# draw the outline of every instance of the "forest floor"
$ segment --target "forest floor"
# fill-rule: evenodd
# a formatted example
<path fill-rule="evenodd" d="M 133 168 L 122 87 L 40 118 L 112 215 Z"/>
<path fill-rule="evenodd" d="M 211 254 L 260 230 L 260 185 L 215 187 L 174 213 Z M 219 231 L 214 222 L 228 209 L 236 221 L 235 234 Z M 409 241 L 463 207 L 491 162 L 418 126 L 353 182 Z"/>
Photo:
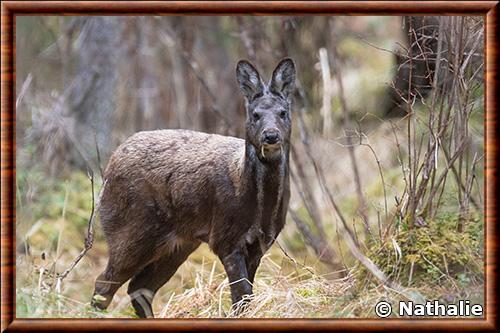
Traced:
<path fill-rule="evenodd" d="M 355 269 L 345 278 L 331 278 L 331 274 L 316 274 L 313 267 L 293 261 L 274 246 L 272 251 L 264 257 L 254 285 L 254 297 L 248 308 L 238 317 L 263 318 L 354 318 L 376 317 L 374 310 L 377 303 L 381 301 L 387 301 L 394 305 L 401 301 L 408 301 L 408 298 L 397 291 L 382 285 L 372 278 L 361 273 Z M 45 270 L 42 263 L 27 262 L 28 257 L 18 257 L 17 272 L 18 277 L 16 311 L 16 317 L 31 317 L 126 318 L 135 316 L 124 286 L 119 290 L 107 311 L 99 311 L 92 308 L 89 304 L 92 293 L 93 283 L 98 270 L 87 270 L 89 263 L 78 266 L 75 270 L 62 284 L 60 292 L 57 291 L 56 281 L 50 267 Z M 179 270 L 172 280 L 158 292 L 153 305 L 156 318 L 212 318 L 235 317 L 231 309 L 229 287 L 220 262 L 204 247 L 195 253 Z M 418 284 L 404 289 L 415 299 L 426 300 L 438 300 L 448 303 L 456 303 L 460 299 L 469 299 L 471 303 L 484 305 L 483 283 L 475 281 L 453 279 L 449 277 L 439 279 L 435 284 Z"/>
<path fill-rule="evenodd" d="M 408 301 L 408 294 L 414 300 L 439 300 L 446 303 L 456 303 L 462 299 L 470 300 L 472 304 L 484 304 L 484 282 L 479 242 L 465 249 L 475 252 L 463 260 L 467 268 L 457 269 L 447 266 L 448 272 L 439 264 L 414 270 L 413 276 L 408 280 L 409 261 L 418 259 L 407 253 L 405 238 L 393 241 L 398 242 L 404 258 L 397 259 L 394 243 L 388 242 L 388 246 L 370 249 L 367 253 L 378 264 L 392 278 L 396 278 L 404 287 L 405 293 L 384 286 L 360 265 L 356 263 L 343 272 L 329 272 L 315 257 L 292 250 L 294 254 L 289 254 L 280 237 L 263 259 L 254 284 L 254 297 L 246 311 L 238 316 L 256 318 L 353 318 L 376 317 L 374 310 L 377 303 L 383 300 L 395 305 L 400 301 Z M 69 266 L 83 247 L 82 230 L 62 218 L 36 224 L 26 233 L 29 237 L 28 243 L 18 242 L 18 252 L 16 266 L 16 317 L 126 318 L 135 316 L 124 285 L 117 293 L 107 311 L 99 311 L 92 308 L 90 304 L 95 279 L 106 264 L 106 247 L 98 231 L 95 245 L 63 282 L 58 286 L 55 272 L 61 273 Z M 235 316 L 231 309 L 229 286 L 221 263 L 204 243 L 180 268 L 171 280 L 158 292 L 154 302 L 155 316 L 159 318 L 218 318 Z M 434 260 L 433 248 L 420 250 Z M 454 257 L 443 254 L 444 260 L 450 260 L 456 266 Z M 474 236 L 472 228 L 466 238 Z M 457 250 L 448 247 L 450 253 Z M 425 234 L 416 237 L 426 238 Z M 473 260 L 478 267 L 473 267 Z M 480 221 L 476 225 L 481 228 Z"/>

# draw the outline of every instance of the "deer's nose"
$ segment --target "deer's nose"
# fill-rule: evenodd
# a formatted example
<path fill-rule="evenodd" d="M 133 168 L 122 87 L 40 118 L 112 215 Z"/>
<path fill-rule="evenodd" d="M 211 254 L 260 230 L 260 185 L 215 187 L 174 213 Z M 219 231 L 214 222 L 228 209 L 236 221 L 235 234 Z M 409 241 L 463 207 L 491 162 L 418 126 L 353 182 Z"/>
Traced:
<path fill-rule="evenodd" d="M 265 130 L 263 133 L 263 141 L 268 144 L 275 144 L 281 141 L 280 133 L 279 130 L 275 129 L 268 129 L 270 130 Z"/>

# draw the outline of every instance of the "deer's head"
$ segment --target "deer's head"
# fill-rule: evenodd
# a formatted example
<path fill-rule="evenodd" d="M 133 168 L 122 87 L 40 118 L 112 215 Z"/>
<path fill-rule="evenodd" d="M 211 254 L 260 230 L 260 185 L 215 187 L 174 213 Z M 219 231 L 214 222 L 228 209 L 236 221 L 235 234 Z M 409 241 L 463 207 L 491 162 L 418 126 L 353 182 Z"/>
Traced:
<path fill-rule="evenodd" d="M 291 129 L 291 103 L 296 74 L 294 62 L 288 58 L 284 58 L 277 66 L 274 71 L 270 80 L 267 84 L 263 82 L 258 72 L 252 64 L 246 60 L 242 60 L 238 62 L 236 70 L 236 75 L 239 86 L 245 97 L 246 113 L 246 139 L 255 149 L 261 161 L 269 162 L 275 160 L 279 160 L 282 156 L 284 146 L 288 147 L 290 139 Z"/>

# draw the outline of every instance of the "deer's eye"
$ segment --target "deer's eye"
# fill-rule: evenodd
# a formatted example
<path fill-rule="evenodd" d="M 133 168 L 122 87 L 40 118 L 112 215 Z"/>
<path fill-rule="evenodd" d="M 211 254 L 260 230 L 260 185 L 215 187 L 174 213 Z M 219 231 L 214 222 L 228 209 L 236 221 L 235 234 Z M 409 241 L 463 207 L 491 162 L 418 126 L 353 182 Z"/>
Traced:
<path fill-rule="evenodd" d="M 253 119 L 256 121 L 260 119 L 260 115 L 256 112 L 254 112 L 253 115 Z"/>
<path fill-rule="evenodd" d="M 280 113 L 280 117 L 284 119 L 285 117 L 286 119 L 287 112 L 285 111 L 281 111 Z"/>

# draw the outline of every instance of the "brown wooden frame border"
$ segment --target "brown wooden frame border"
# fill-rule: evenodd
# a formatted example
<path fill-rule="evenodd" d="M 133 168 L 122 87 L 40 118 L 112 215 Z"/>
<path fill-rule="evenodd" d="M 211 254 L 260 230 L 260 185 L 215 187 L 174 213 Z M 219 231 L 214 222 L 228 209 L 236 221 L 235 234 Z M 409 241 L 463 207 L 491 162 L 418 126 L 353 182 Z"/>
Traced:
<path fill-rule="evenodd" d="M 497 331 L 497 301 L 495 296 L 497 265 L 498 236 L 497 231 L 497 209 L 494 201 L 498 178 L 496 157 L 498 153 L 497 129 L 498 53 L 498 1 L 271 1 L 172 1 L 168 2 L 152 1 L 123 1 L 117 2 L 95 1 L 6 1 L 1 4 L 1 218 L 1 329 L 9 331 L 98 331 L 105 330 L 121 331 L 150 330 L 154 331 L 207 330 L 292 330 L 296 331 L 315 330 L 399 330 L 403 329 L 418 330 L 483 330 Z M 419 320 L 397 319 L 168 319 L 150 320 L 128 319 L 15 319 L 15 187 L 15 93 L 15 15 L 36 15 L 245 15 L 336 15 L 406 15 L 430 14 L 449 15 L 480 15 L 486 18 L 486 91 L 485 95 L 486 111 L 485 133 L 486 137 L 485 191 L 486 223 L 486 260 L 485 264 L 486 280 L 485 295 L 486 319 L 423 319 Z"/>

